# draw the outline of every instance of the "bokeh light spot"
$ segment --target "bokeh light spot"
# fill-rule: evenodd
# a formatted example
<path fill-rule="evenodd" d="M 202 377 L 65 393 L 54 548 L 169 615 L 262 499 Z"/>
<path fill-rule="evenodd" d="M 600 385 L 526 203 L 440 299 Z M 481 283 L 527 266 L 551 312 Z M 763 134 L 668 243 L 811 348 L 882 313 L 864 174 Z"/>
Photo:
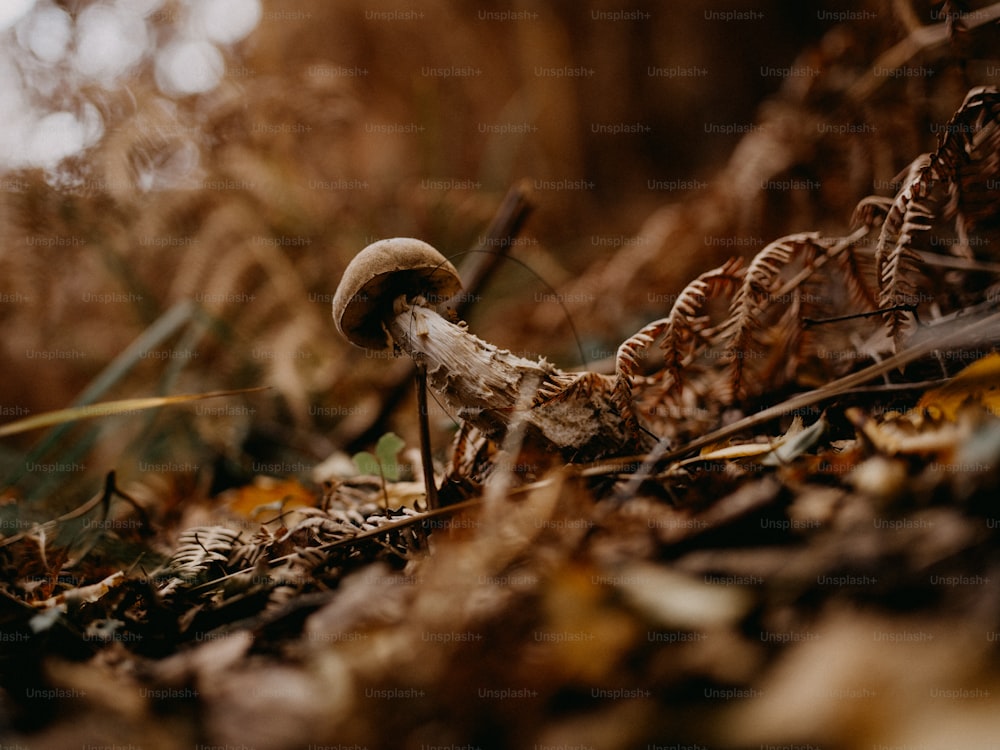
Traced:
<path fill-rule="evenodd" d="M 78 41 L 74 64 L 79 71 L 86 76 L 109 83 L 127 72 L 139 62 L 147 46 L 147 30 L 143 19 L 126 11 L 98 5 L 86 9 L 78 19 Z"/>
<path fill-rule="evenodd" d="M 72 36 L 72 22 L 68 12 L 56 7 L 44 7 L 38 9 L 18 30 L 18 39 L 21 44 L 32 52 L 34 56 L 43 62 L 51 64 L 58 63 L 65 55 Z"/>
<path fill-rule="evenodd" d="M 263 14 L 259 0 L 204 0 L 199 4 L 192 6 L 192 20 L 194 28 L 212 41 L 222 44 L 232 44 L 246 37 L 258 24 Z"/>
<path fill-rule="evenodd" d="M 186 95 L 206 92 L 215 87 L 221 79 L 225 69 L 223 56 L 215 46 L 205 41 L 186 40 L 172 42 L 158 53 L 155 72 L 157 84 L 163 92 L 169 95 Z"/>
<path fill-rule="evenodd" d="M 31 162 L 46 168 L 54 168 L 61 160 L 82 150 L 86 141 L 86 126 L 70 112 L 55 112 L 40 118 L 35 125 L 28 149 Z"/>
<path fill-rule="evenodd" d="M 8 28 L 16 23 L 34 7 L 36 0 L 4 0 L 0 5 L 0 31 Z"/>

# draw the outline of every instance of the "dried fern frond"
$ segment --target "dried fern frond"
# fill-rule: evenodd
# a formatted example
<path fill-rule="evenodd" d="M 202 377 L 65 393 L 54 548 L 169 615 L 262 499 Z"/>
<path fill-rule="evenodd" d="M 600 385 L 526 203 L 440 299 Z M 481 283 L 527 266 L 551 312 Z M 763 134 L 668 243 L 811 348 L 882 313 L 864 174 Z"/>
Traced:
<path fill-rule="evenodd" d="M 971 90 L 962 105 L 946 126 L 936 152 L 920 157 L 911 164 L 905 183 L 894 199 L 883 223 L 876 247 L 876 267 L 879 286 L 879 304 L 885 311 L 886 329 L 898 349 L 913 319 L 919 266 L 918 241 L 938 222 L 954 220 L 960 236 L 973 227 L 995 222 L 1000 208 L 1000 199 L 991 187 L 1000 177 L 1000 96 L 994 88 L 983 87 Z"/>
<path fill-rule="evenodd" d="M 893 204 L 893 198 L 881 196 L 867 196 L 857 203 L 850 223 L 852 227 L 864 227 L 871 230 L 882 226 L 887 215 Z"/>
<path fill-rule="evenodd" d="M 905 333 L 912 321 L 916 287 L 914 277 L 919 271 L 919 256 L 915 247 L 917 235 L 926 232 L 931 228 L 939 198 L 934 195 L 939 184 L 933 156 L 923 155 L 912 163 L 905 185 L 897 195 L 883 223 L 876 247 L 875 259 L 879 289 L 878 299 L 880 308 L 886 310 L 884 317 L 888 333 L 898 349 Z"/>
<path fill-rule="evenodd" d="M 406 506 L 389 511 L 374 501 L 360 502 L 337 502 L 329 509 L 299 508 L 289 517 L 284 516 L 269 523 L 276 526 L 272 531 L 266 524 L 247 541 L 240 532 L 226 526 L 200 526 L 185 530 L 179 538 L 176 550 L 162 571 L 159 595 L 193 606 L 192 617 L 197 617 L 203 603 L 212 602 L 205 612 L 246 596 L 256 597 L 274 607 L 295 593 L 336 586 L 346 572 L 379 560 L 404 561 L 426 549 L 427 531 L 419 521 L 424 515 Z"/>
<path fill-rule="evenodd" d="M 806 266 L 813 265 L 818 256 L 825 255 L 826 250 L 818 233 L 810 232 L 782 237 L 768 245 L 754 257 L 743 276 L 743 280 L 732 301 L 729 317 L 721 334 L 726 343 L 726 359 L 729 363 L 732 389 L 737 394 L 743 390 L 743 374 L 746 361 L 753 356 L 759 342 L 755 338 L 756 334 L 766 326 L 769 308 L 776 303 L 782 304 L 789 299 L 794 299 L 796 286 L 787 290 L 780 300 L 773 295 L 782 287 L 782 271 L 794 261 L 799 261 Z"/>
<path fill-rule="evenodd" d="M 679 374 L 685 360 L 695 355 L 698 345 L 711 343 L 717 333 L 717 327 L 706 327 L 709 319 L 703 310 L 707 304 L 734 292 L 744 279 L 743 261 L 739 258 L 731 258 L 721 266 L 702 274 L 685 288 L 678 297 L 667 319 L 669 323 L 660 345 L 665 357 L 665 369 L 679 381 Z"/>
<path fill-rule="evenodd" d="M 708 343 L 716 330 L 709 326 L 709 317 L 703 313 L 704 306 L 735 288 L 742 278 L 742 260 L 732 257 L 722 266 L 703 273 L 683 289 L 675 301 L 668 316 L 649 323 L 619 346 L 616 356 L 616 377 L 626 381 L 639 371 L 639 361 L 647 349 L 662 336 L 660 344 L 665 359 L 664 368 L 679 380 L 680 370 L 699 342 Z"/>
<path fill-rule="evenodd" d="M 848 293 L 848 299 L 861 311 L 867 312 L 875 310 L 878 306 L 878 299 L 876 291 L 872 289 L 869 277 L 871 273 L 871 264 L 870 259 L 864 259 L 857 254 L 853 247 L 848 247 L 845 251 L 837 254 L 836 259 L 836 264 Z"/>
<path fill-rule="evenodd" d="M 199 526 L 183 530 L 178 540 L 177 547 L 166 567 L 167 574 L 186 583 L 193 582 L 204 576 L 212 566 L 223 566 L 227 564 L 234 549 L 238 545 L 241 535 L 239 531 L 223 526 Z"/>
<path fill-rule="evenodd" d="M 616 352 L 615 382 L 614 386 L 615 400 L 622 412 L 632 414 L 632 379 L 640 369 L 640 360 L 648 349 L 659 339 L 664 358 L 661 376 L 666 377 L 668 385 L 662 396 L 675 389 L 681 391 L 684 381 L 683 370 L 696 357 L 699 350 L 710 343 L 716 331 L 704 309 L 709 302 L 722 298 L 738 285 L 742 277 L 742 259 L 731 258 L 721 266 L 701 274 L 680 292 L 667 316 L 648 324 L 621 344 Z"/>
<path fill-rule="evenodd" d="M 532 408 L 548 404 L 552 404 L 577 398 L 588 399 L 602 377 L 596 373 L 584 372 L 582 373 L 558 373 L 550 376 L 539 386 L 532 403 Z"/>
<path fill-rule="evenodd" d="M 974 231 L 988 227 L 996 228 L 1000 212 L 1000 192 L 996 189 L 1000 178 L 1000 97 L 994 88 L 973 89 L 967 97 L 958 114 L 964 114 L 960 121 L 961 127 L 949 148 L 944 148 L 940 159 L 951 169 L 957 219 L 966 231 Z"/>

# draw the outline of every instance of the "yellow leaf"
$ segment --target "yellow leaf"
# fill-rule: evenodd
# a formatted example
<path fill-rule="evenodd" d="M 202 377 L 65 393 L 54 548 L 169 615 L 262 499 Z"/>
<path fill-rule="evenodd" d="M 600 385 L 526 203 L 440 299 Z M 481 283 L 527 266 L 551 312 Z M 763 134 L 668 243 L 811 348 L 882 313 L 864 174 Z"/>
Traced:
<path fill-rule="evenodd" d="M 932 414 L 953 421 L 961 407 L 967 403 L 978 404 L 995 415 L 1000 415 L 1000 353 L 994 352 L 969 365 L 948 382 L 940 387 L 926 392 L 921 398 L 916 407 L 920 410 L 926 410 Z"/>
<path fill-rule="evenodd" d="M 269 477 L 260 476 L 255 479 L 253 484 L 226 491 L 223 495 L 229 507 L 233 512 L 252 518 L 261 510 L 273 510 L 277 512 L 283 509 L 315 506 L 317 497 L 295 479 L 280 480 Z"/>

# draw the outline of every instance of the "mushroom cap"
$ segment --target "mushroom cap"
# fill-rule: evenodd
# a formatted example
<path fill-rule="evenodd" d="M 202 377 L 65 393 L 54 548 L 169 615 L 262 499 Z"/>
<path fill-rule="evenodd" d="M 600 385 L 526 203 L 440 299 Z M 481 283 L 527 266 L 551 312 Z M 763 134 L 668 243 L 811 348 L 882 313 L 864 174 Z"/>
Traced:
<path fill-rule="evenodd" d="M 422 295 L 433 305 L 440 304 L 461 291 L 461 283 L 457 270 L 442 254 L 429 244 L 415 238 L 392 238 L 378 241 L 365 247 L 348 265 L 335 294 L 332 304 L 333 317 L 339 330 L 349 341 L 360 347 L 376 350 L 391 349 L 392 343 L 384 324 L 393 316 L 393 303 L 401 294 L 411 298 Z"/>

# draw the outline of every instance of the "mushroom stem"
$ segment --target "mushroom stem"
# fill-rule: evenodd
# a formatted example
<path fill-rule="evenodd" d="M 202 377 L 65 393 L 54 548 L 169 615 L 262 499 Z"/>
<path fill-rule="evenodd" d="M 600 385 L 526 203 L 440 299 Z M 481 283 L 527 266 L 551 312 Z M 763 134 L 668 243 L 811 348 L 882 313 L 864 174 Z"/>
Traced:
<path fill-rule="evenodd" d="M 630 393 L 622 394 L 621 384 L 611 377 L 595 373 L 564 373 L 546 361 L 523 358 L 489 344 L 430 310 L 429 301 L 452 300 L 462 287 L 457 271 L 451 263 L 433 247 L 415 238 L 391 238 L 368 245 L 349 263 L 332 302 L 332 312 L 338 328 L 355 346 L 379 350 L 395 347 L 409 354 L 424 371 L 431 386 L 440 394 L 453 415 L 479 429 L 487 437 L 500 443 L 515 425 L 538 448 L 557 451 L 568 461 L 586 461 L 643 447 L 644 441 L 629 407 Z M 433 503 L 433 477 L 428 483 L 428 500 Z"/>
<path fill-rule="evenodd" d="M 438 507 L 438 496 L 434 473 L 430 435 L 427 396 L 427 386 L 426 367 L 421 363 L 417 363 L 415 368 L 416 372 L 419 431 L 423 475 L 426 493 L 427 507 L 432 510 Z"/>
<path fill-rule="evenodd" d="M 588 460 L 619 451 L 637 440 L 613 404 L 611 378 L 593 373 L 567 374 L 544 360 L 530 360 L 489 344 L 416 301 L 411 304 L 400 298 L 386 327 L 395 344 L 426 369 L 429 384 L 438 393 L 455 416 L 472 424 L 493 440 L 501 441 L 512 423 L 524 419 L 529 439 L 539 439 L 571 460 Z M 515 413 L 525 385 L 537 389 L 527 413 Z"/>

